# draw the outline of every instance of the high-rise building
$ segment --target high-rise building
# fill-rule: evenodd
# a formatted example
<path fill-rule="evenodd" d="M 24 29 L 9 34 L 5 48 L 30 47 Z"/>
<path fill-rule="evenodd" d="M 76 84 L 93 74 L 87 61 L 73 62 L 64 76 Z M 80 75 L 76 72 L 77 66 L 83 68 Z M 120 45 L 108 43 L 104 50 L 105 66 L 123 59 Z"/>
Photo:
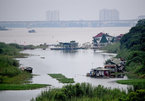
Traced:
<path fill-rule="evenodd" d="M 119 20 L 119 12 L 115 9 L 103 9 L 101 10 L 100 11 L 99 16 L 99 20 L 104 21 L 108 21 Z"/>
<path fill-rule="evenodd" d="M 47 12 L 47 16 L 46 14 L 47 17 L 47 21 L 59 21 L 59 11 L 57 10 L 50 10 L 48 11 Z"/>

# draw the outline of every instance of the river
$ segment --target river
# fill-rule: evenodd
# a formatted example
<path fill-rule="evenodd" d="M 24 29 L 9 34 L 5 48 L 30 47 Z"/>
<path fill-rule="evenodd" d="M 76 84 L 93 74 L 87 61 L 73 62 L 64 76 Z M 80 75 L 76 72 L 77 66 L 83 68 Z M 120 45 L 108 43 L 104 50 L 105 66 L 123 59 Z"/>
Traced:
<path fill-rule="evenodd" d="M 99 79 L 95 78 L 86 77 L 86 73 L 90 71 L 90 69 L 96 67 L 105 65 L 104 64 L 105 60 L 106 60 L 114 56 L 115 56 L 115 54 L 107 53 L 102 52 L 104 51 L 96 50 L 97 51 L 91 50 L 86 50 L 68 51 L 62 51 L 46 49 L 47 50 L 38 49 L 34 49 L 36 50 L 27 50 L 23 51 L 23 53 L 27 53 L 31 55 L 26 58 L 22 58 L 18 59 L 22 67 L 23 66 L 29 66 L 33 67 L 33 74 L 37 74 L 39 76 L 34 76 L 31 81 L 33 82 L 31 83 L 48 84 L 52 85 L 52 87 L 62 87 L 63 85 L 64 84 L 60 83 L 55 79 L 54 79 L 47 75 L 49 73 L 61 73 L 65 75 L 66 77 L 70 78 L 74 78 L 74 81 L 77 83 L 87 82 L 93 85 L 93 86 L 102 85 L 105 87 L 113 88 L 117 88 L 121 89 L 126 90 L 128 86 L 126 85 L 124 85 L 118 84 L 114 81 L 122 79 L 127 79 L 126 77 L 122 78 L 121 78 Z M 0 91 L 0 95 L 1 101 L 10 101 L 8 100 L 15 101 L 29 101 L 34 97 L 35 97 L 40 94 L 40 92 L 45 90 L 49 88 L 45 88 L 43 89 L 32 90 L 8 91 Z"/>
<path fill-rule="evenodd" d="M 31 81 L 34 83 L 45 84 L 49 84 L 53 86 L 51 87 L 61 87 L 64 85 L 46 74 L 50 73 L 61 73 L 65 75 L 66 77 L 70 78 L 74 78 L 75 83 L 79 82 L 77 83 L 87 82 L 93 85 L 93 86 L 102 85 L 105 87 L 113 88 L 117 88 L 121 89 L 126 90 L 128 86 L 124 85 L 118 84 L 114 81 L 122 79 L 127 79 L 126 77 L 122 78 L 121 78 L 99 79 L 95 78 L 86 77 L 86 73 L 90 71 L 90 69 L 96 67 L 103 66 L 105 61 L 106 60 L 115 56 L 117 54 L 105 53 L 102 51 L 98 50 L 94 51 L 95 50 L 82 50 L 70 51 L 50 50 L 49 48 L 45 50 L 40 49 L 30 50 L 21 51 L 25 53 L 31 54 L 26 58 L 22 58 L 16 59 L 20 61 L 21 67 L 29 66 L 33 67 L 33 74 L 37 74 L 39 76 L 34 76 Z M 95 28 L 97 29 L 89 28 L 57 28 L 51 28 L 53 29 L 48 28 L 36 29 L 36 33 L 29 33 L 28 34 L 27 29 L 11 29 L 7 31 L 0 31 L 0 41 L 9 43 L 14 42 L 21 44 L 34 44 L 34 45 L 42 43 L 54 43 L 58 41 L 68 41 L 75 40 L 81 43 L 86 42 L 91 42 L 93 36 L 101 31 L 102 31 L 109 33 L 114 33 L 114 35 L 118 35 L 124 33 L 126 33 L 129 29 L 130 28 L 122 29 L 124 28 L 119 28 L 115 27 L 117 28 L 107 28 Z M 41 88 L 43 89 L 29 90 L 22 90 L 16 91 L 12 90 L 4 91 L 0 91 L 0 101 L 29 101 L 33 98 L 37 96 L 43 91 L 50 88 Z"/>
<path fill-rule="evenodd" d="M 55 44 L 59 42 L 62 42 L 74 40 L 80 43 L 81 44 L 85 42 L 92 42 L 92 37 L 96 35 L 101 32 L 108 33 L 109 35 L 116 36 L 120 34 L 124 34 L 128 32 L 130 28 L 131 27 L 98 27 L 96 28 L 34 28 L 36 32 L 37 33 L 28 33 L 28 30 L 30 29 L 24 28 L 20 28 L 10 29 L 7 31 L 0 31 L 0 42 L 13 43 L 23 44 L 26 45 L 30 44 L 37 45 L 44 43 L 51 44 Z"/>

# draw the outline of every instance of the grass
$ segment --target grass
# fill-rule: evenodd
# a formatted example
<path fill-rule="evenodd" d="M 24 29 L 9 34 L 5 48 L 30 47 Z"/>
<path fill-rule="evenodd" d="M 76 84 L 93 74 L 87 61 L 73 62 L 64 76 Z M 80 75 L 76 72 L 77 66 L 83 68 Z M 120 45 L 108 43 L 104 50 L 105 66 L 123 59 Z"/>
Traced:
<path fill-rule="evenodd" d="M 74 83 L 74 79 L 72 78 L 66 78 L 64 75 L 60 74 L 47 74 L 53 78 L 57 79 L 59 82 L 64 83 Z"/>
<path fill-rule="evenodd" d="M 30 55 L 25 53 L 24 53 L 20 53 L 12 57 L 17 58 L 26 58 Z"/>
<path fill-rule="evenodd" d="M 29 79 L 32 78 L 32 74 L 25 72 L 21 72 L 23 73 L 19 73 L 18 75 L 10 77 L 8 76 L 3 76 L 2 78 L 0 77 L 2 80 L 2 84 L 20 84 L 27 83 L 31 83 Z"/>
<path fill-rule="evenodd" d="M 27 84 L 30 83 L 30 79 L 31 79 L 33 75 L 27 72 L 23 71 L 20 69 L 19 68 L 20 64 L 18 63 L 20 62 L 15 59 L 13 58 L 23 58 L 29 55 L 27 54 L 21 53 L 19 52 L 25 49 L 31 49 L 36 48 L 32 45 L 27 45 L 27 46 L 15 44 L 16 43 L 6 44 L 2 42 L 0 42 L 0 90 L 23 90 L 34 89 L 44 87 L 49 85 L 43 84 Z"/>
<path fill-rule="evenodd" d="M 49 86 L 51 85 L 41 84 L 0 84 L 0 90 L 28 90 L 40 88 L 48 86 Z"/>
<path fill-rule="evenodd" d="M 129 80 L 118 80 L 117 83 L 124 84 L 132 85 L 136 85 L 140 83 L 140 84 L 144 83 L 145 85 L 145 79 L 131 79 Z"/>
<path fill-rule="evenodd" d="M 131 79 L 129 80 L 119 80 L 116 82 L 122 84 L 133 85 L 134 86 L 134 90 L 145 89 L 145 79 Z"/>
<path fill-rule="evenodd" d="M 61 88 L 57 88 L 51 89 L 48 91 L 46 91 L 42 92 L 40 96 L 36 97 L 37 98 L 30 100 L 33 101 L 118 101 L 123 97 L 127 95 L 124 91 L 120 91 L 119 89 L 114 89 L 104 88 L 104 87 L 100 85 L 96 87 L 94 87 L 91 85 L 87 83 L 82 83 L 80 84 L 78 83 L 74 85 L 68 85 L 64 86 Z"/>
<path fill-rule="evenodd" d="M 102 49 L 109 53 L 117 53 L 119 51 L 120 43 L 119 42 L 115 42 L 115 43 L 110 44 L 106 46 L 102 47 Z"/>

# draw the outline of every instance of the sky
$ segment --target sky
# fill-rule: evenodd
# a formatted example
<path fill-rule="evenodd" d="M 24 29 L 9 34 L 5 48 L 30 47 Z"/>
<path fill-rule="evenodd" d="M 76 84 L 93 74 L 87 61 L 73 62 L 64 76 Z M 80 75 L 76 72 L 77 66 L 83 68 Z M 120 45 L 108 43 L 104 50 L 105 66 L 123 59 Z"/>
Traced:
<path fill-rule="evenodd" d="M 145 5 L 145 0 L 0 0 L 0 21 L 45 21 L 46 19 L 46 12 L 49 10 L 59 10 L 60 20 L 99 20 L 99 11 L 102 9 L 115 9 L 119 11 L 120 17 L 121 20 L 130 19 L 135 19 L 139 17 L 137 16 L 144 15 L 145 15 L 145 8 L 144 3 Z"/>

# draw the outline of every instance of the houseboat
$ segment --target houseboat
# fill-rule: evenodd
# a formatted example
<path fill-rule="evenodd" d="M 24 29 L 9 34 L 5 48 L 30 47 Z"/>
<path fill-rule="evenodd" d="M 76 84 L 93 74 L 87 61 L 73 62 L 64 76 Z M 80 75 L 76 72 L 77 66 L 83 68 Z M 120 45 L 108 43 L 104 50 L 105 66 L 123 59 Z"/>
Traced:
<path fill-rule="evenodd" d="M 114 58 L 107 60 L 104 66 L 105 67 L 99 67 L 91 69 L 90 73 L 87 73 L 87 76 L 92 77 L 106 77 L 113 78 L 111 77 L 116 78 L 123 78 L 125 75 L 124 70 L 126 61 L 123 59 L 117 58 Z"/>
<path fill-rule="evenodd" d="M 90 73 L 87 73 L 87 76 L 94 77 L 102 77 L 103 78 L 110 77 L 110 70 L 102 67 L 99 67 L 91 69 Z"/>
<path fill-rule="evenodd" d="M 78 43 L 74 41 L 69 41 L 71 42 L 58 42 L 60 43 L 56 46 L 58 47 L 52 48 L 50 49 L 52 50 L 74 50 L 79 49 L 78 44 Z"/>

